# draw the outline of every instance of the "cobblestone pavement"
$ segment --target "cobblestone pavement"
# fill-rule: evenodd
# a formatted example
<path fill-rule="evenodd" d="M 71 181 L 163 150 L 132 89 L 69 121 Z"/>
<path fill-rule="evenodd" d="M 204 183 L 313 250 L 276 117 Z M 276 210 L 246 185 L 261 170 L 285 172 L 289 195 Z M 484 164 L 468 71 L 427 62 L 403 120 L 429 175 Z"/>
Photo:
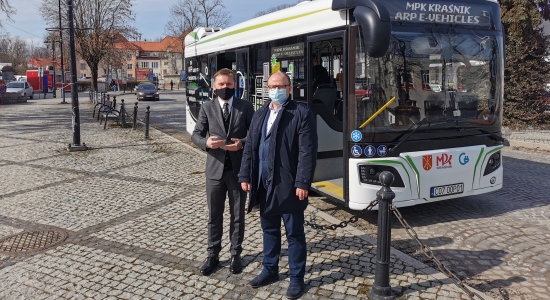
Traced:
<path fill-rule="evenodd" d="M 82 152 L 68 152 L 64 148 L 72 142 L 70 105 L 61 105 L 57 99 L 30 100 L 28 104 L 0 106 L 0 237 L 18 233 L 25 229 L 43 229 L 53 227 L 66 230 L 70 236 L 63 244 L 35 254 L 0 256 L 0 299 L 282 299 L 288 285 L 288 265 L 286 256 L 282 255 L 280 281 L 266 287 L 251 289 L 247 283 L 261 271 L 261 233 L 257 212 L 247 215 L 247 235 L 244 242 L 243 260 L 246 266 L 242 274 L 234 275 L 228 271 L 229 251 L 227 233 L 224 238 L 220 268 L 210 277 L 201 276 L 198 270 L 205 258 L 206 238 L 206 207 L 204 181 L 205 154 L 153 128 L 148 141 L 144 139 L 144 131 L 110 126 L 105 130 L 91 118 L 92 104 L 81 96 L 81 140 L 92 149 Z M 351 299 L 364 298 L 374 281 L 375 250 L 373 238 L 353 226 L 329 232 L 318 232 L 307 228 L 308 254 L 305 299 Z M 469 299 L 440 273 L 394 249 L 391 256 L 391 283 L 394 293 L 401 299 Z M 320 211 L 317 221 L 330 223 L 339 221 Z"/>
<path fill-rule="evenodd" d="M 487 194 L 467 197 L 399 209 L 402 215 L 415 230 L 422 241 L 431 248 L 436 256 L 447 267 L 470 285 L 497 299 L 550 299 L 550 255 L 547 250 L 550 240 L 550 153 L 542 151 L 518 151 L 506 147 L 503 152 L 504 186 L 501 190 Z M 411 239 L 399 223 L 398 218 L 392 217 L 392 246 L 410 256 L 436 268 L 435 264 L 426 258 L 415 241 Z M 322 197 L 312 197 L 312 205 L 322 211 L 341 220 L 349 218 L 353 212 L 344 208 L 342 204 L 329 201 Z M 353 225 L 368 235 L 376 236 L 377 214 L 368 212 L 366 216 Z"/>

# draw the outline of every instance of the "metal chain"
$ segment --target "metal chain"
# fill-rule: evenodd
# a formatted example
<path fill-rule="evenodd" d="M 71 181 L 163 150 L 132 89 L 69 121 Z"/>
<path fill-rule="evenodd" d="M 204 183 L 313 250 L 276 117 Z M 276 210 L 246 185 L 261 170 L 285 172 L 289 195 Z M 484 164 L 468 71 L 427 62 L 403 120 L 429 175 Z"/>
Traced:
<path fill-rule="evenodd" d="M 320 231 L 325 230 L 335 230 L 338 228 L 344 228 L 349 224 L 357 222 L 360 218 L 356 215 L 353 215 L 349 220 L 340 222 L 339 224 L 324 225 L 320 225 L 316 223 L 316 218 L 317 210 L 316 210 L 311 213 L 310 217 L 310 221 L 306 220 L 305 219 L 304 224 L 305 226 L 309 226 L 316 230 Z M 371 201 L 369 205 L 358 214 L 361 214 L 367 211 L 372 210 L 372 208 L 378 204 L 378 200 L 376 199 L 372 201 Z"/>
<path fill-rule="evenodd" d="M 400 213 L 395 205 L 391 205 L 390 209 L 398 219 L 401 224 L 404 228 L 409 236 L 417 242 L 420 246 L 420 248 L 427 258 L 432 260 L 437 266 L 442 273 L 444 273 L 447 278 L 451 279 L 454 284 L 459 288 L 465 292 L 471 299 L 475 299 L 475 295 L 480 299 L 484 300 L 480 295 L 469 290 L 460 279 L 445 266 L 443 264 L 438 258 L 436 258 L 433 252 L 429 247 L 419 240 L 418 236 L 416 232 L 407 222 Z"/>

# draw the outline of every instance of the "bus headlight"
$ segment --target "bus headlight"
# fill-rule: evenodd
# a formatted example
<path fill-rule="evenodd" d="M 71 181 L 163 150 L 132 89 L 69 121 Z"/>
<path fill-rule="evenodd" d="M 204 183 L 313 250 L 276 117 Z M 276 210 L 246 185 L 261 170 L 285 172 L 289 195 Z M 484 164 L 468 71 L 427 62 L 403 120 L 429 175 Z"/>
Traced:
<path fill-rule="evenodd" d="M 376 185 L 381 186 L 379 179 L 380 174 L 384 171 L 390 171 L 394 176 L 394 182 L 391 187 L 405 187 L 404 183 L 398 171 L 394 167 L 381 165 L 358 165 L 359 177 L 359 181 L 362 183 Z"/>
<path fill-rule="evenodd" d="M 496 151 L 498 152 L 492 154 L 489 158 L 488 162 L 484 171 L 484 176 L 490 174 L 496 170 L 501 166 L 501 155 L 500 151 Z"/>

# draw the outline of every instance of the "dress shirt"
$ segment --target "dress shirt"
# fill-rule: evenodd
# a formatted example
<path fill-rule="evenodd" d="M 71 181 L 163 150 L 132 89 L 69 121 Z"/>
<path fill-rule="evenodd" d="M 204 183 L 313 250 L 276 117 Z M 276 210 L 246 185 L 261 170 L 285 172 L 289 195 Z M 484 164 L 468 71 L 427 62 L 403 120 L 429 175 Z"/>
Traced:
<path fill-rule="evenodd" d="M 274 104 L 270 103 L 269 108 L 270 112 L 268 118 L 267 124 L 266 133 L 269 133 L 272 126 L 276 119 L 277 115 L 281 110 L 282 108 L 282 104 L 281 104 L 275 109 L 271 106 Z"/>
<path fill-rule="evenodd" d="M 232 104 L 233 102 L 233 97 L 232 97 L 226 102 L 220 98 L 218 96 L 219 104 L 221 108 L 223 113 L 223 107 L 224 103 L 228 103 L 228 110 L 231 115 Z"/>

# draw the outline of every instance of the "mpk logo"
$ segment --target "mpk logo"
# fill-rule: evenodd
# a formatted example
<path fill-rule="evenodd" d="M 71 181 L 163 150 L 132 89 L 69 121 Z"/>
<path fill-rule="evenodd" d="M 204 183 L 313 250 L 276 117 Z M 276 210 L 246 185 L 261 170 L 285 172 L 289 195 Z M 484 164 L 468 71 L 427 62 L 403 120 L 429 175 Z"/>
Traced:
<path fill-rule="evenodd" d="M 436 161 L 437 169 L 441 169 L 452 168 L 452 155 L 449 155 L 445 153 L 437 157 L 436 156 Z"/>
<path fill-rule="evenodd" d="M 432 155 L 427 155 L 422 157 L 423 164 L 423 168 L 427 171 L 431 170 L 433 162 L 432 157 Z"/>

